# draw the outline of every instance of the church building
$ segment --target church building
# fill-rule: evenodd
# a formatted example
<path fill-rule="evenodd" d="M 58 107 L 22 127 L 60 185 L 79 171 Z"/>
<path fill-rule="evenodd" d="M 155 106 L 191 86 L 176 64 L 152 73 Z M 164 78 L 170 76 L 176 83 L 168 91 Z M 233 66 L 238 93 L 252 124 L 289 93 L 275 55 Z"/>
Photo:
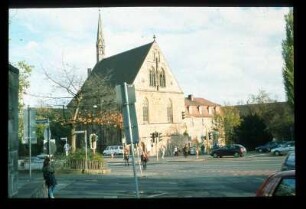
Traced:
<path fill-rule="evenodd" d="M 201 98 L 194 99 L 192 95 L 185 98 L 184 93 L 171 70 L 163 53 L 154 36 L 152 42 L 123 52 L 106 58 L 105 47 L 105 41 L 103 35 L 101 17 L 99 13 L 96 49 L 97 62 L 93 69 L 88 69 L 88 75 L 97 74 L 102 77 L 111 74 L 109 81 L 111 86 L 115 88 L 116 85 L 121 85 L 125 82 L 128 84 L 134 85 L 136 101 L 135 106 L 137 118 L 139 134 L 139 142 L 143 142 L 151 155 L 155 155 L 157 150 L 163 145 L 167 145 L 172 136 L 188 133 L 190 141 L 195 139 L 202 143 L 207 133 L 212 130 L 212 120 L 213 112 L 220 112 L 220 105 Z M 162 140 L 157 143 L 152 143 L 151 134 L 155 132 L 162 134 Z M 105 145 L 112 145 L 110 141 Z"/>

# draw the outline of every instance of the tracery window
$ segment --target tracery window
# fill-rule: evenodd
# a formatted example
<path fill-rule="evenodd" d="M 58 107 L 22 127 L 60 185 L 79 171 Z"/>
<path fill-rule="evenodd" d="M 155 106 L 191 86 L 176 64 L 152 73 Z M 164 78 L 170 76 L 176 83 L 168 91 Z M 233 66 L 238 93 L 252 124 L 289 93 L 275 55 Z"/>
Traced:
<path fill-rule="evenodd" d="M 156 86 L 156 80 L 155 69 L 153 67 L 150 69 L 149 76 L 149 81 L 150 81 L 149 85 L 152 86 Z"/>
<path fill-rule="evenodd" d="M 149 122 L 149 103 L 147 98 L 145 98 L 143 104 L 143 122 Z"/>
<path fill-rule="evenodd" d="M 173 123 L 173 107 L 171 99 L 169 99 L 167 106 L 167 120 L 169 123 Z"/>
<path fill-rule="evenodd" d="M 160 79 L 160 87 L 166 87 L 166 82 L 165 73 L 164 69 L 162 69 L 159 76 L 160 77 L 159 81 Z"/>

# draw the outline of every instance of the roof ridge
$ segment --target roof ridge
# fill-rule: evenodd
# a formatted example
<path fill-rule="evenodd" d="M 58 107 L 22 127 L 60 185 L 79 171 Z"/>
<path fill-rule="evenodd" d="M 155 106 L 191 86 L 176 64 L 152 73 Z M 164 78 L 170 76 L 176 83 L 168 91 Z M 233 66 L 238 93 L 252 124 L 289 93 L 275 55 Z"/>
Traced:
<path fill-rule="evenodd" d="M 109 57 L 104 58 L 104 60 L 110 58 L 120 55 L 127 53 L 129 53 L 134 50 L 137 50 L 141 48 L 149 45 L 154 43 L 154 41 L 137 47 L 135 48 L 130 49 L 126 51 L 121 52 L 117 54 L 113 55 Z"/>

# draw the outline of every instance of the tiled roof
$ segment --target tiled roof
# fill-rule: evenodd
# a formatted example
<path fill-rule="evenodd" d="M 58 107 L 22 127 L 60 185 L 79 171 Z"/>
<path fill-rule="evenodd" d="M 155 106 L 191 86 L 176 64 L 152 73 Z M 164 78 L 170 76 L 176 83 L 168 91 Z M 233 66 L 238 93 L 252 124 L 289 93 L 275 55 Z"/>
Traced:
<path fill-rule="evenodd" d="M 220 106 L 219 104 L 212 102 L 203 98 L 193 98 L 193 100 L 191 100 L 187 97 L 186 99 L 185 97 L 185 105 L 188 106 Z"/>

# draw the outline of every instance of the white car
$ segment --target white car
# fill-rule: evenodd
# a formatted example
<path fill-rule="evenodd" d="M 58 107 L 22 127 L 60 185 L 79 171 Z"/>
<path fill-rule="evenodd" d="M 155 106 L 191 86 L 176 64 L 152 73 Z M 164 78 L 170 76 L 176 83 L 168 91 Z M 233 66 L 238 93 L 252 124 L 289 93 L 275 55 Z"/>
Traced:
<path fill-rule="evenodd" d="M 289 141 L 285 143 L 281 145 L 280 145 L 277 147 L 273 149 L 271 149 L 271 152 L 272 154 L 277 156 L 281 155 L 285 155 L 290 151 L 294 151 L 295 149 L 295 141 Z"/>
<path fill-rule="evenodd" d="M 103 155 L 123 155 L 123 146 L 119 145 L 114 145 L 110 146 L 107 146 L 105 150 L 103 151 Z"/>

